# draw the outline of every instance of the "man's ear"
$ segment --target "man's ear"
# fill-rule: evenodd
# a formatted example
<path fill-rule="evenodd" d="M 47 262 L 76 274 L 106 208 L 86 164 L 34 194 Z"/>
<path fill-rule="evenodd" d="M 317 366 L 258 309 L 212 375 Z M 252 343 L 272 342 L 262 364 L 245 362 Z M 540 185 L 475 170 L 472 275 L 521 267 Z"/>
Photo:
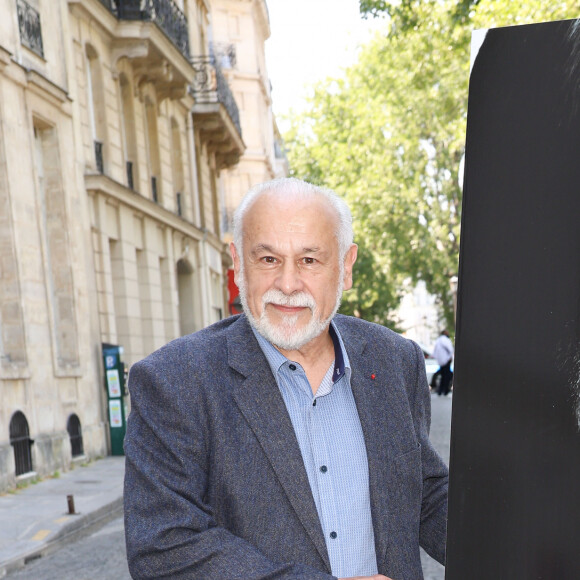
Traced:
<path fill-rule="evenodd" d="M 356 262 L 358 250 L 358 246 L 356 244 L 352 244 L 348 250 L 345 256 L 344 261 L 344 275 L 343 282 L 345 291 L 350 289 L 353 284 L 353 279 L 352 272 L 355 261 Z"/>
<path fill-rule="evenodd" d="M 229 246 L 231 256 L 233 261 L 234 273 L 234 281 L 238 286 L 238 279 L 240 271 L 240 257 L 235 246 L 232 241 Z"/>

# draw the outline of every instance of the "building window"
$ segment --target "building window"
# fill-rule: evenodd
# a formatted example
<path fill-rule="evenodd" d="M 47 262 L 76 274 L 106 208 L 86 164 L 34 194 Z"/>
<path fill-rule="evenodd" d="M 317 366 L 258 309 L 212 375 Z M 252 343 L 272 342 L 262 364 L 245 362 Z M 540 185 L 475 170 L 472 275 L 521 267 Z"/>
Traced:
<path fill-rule="evenodd" d="M 21 43 L 41 57 L 44 57 L 40 16 L 39 12 L 24 0 L 17 0 L 17 10 L 19 27 Z"/>
<path fill-rule="evenodd" d="M 176 200 L 176 211 L 179 216 L 184 216 L 183 197 L 181 192 L 184 190 L 184 167 L 181 143 L 181 133 L 179 125 L 175 118 L 171 118 L 171 132 L 172 146 L 171 150 L 172 170 L 173 187 L 175 192 Z"/>
<path fill-rule="evenodd" d="M 126 163 L 127 181 L 127 185 L 130 189 L 135 190 L 135 184 L 138 183 L 137 168 L 136 163 L 138 158 L 137 151 L 137 144 L 133 90 L 132 85 L 128 77 L 125 73 L 121 73 L 119 81 L 120 86 L 121 100 L 122 128 L 123 146 Z"/>
<path fill-rule="evenodd" d="M 221 66 L 222 69 L 233 69 L 237 68 L 237 62 L 236 45 L 232 43 L 216 42 L 213 46 L 215 56 Z"/>
<path fill-rule="evenodd" d="M 76 413 L 69 416 L 67 423 L 67 431 L 69 435 L 71 445 L 72 455 L 73 459 L 75 457 L 82 456 L 84 452 L 82 434 L 82 430 L 80 421 Z"/>
<path fill-rule="evenodd" d="M 94 143 L 95 152 L 96 168 L 99 173 L 104 174 L 103 148 L 103 143 L 99 141 L 95 140 Z"/>
<path fill-rule="evenodd" d="M 89 123 L 94 144 L 95 164 L 96 169 L 100 174 L 105 174 L 106 156 L 106 140 L 105 97 L 101 71 L 101 67 L 97 52 L 92 46 L 87 45 L 86 49 L 87 63 L 87 83 Z"/>
<path fill-rule="evenodd" d="M 25 416 L 22 412 L 18 411 L 11 418 L 9 429 L 10 443 L 13 447 L 16 467 L 16 476 L 22 475 L 33 471 L 32 463 L 31 448 L 33 441 L 29 436 L 29 429 L 27 420 Z"/>
<path fill-rule="evenodd" d="M 145 110 L 145 116 L 146 138 L 149 166 L 151 173 L 151 191 L 153 200 L 157 203 L 162 203 L 161 170 L 159 139 L 157 119 L 157 106 L 150 99 L 146 99 Z"/>
<path fill-rule="evenodd" d="M 132 190 L 134 190 L 134 183 L 133 166 L 133 162 L 131 161 L 127 161 L 126 164 L 127 179 L 127 183 L 128 187 Z"/>

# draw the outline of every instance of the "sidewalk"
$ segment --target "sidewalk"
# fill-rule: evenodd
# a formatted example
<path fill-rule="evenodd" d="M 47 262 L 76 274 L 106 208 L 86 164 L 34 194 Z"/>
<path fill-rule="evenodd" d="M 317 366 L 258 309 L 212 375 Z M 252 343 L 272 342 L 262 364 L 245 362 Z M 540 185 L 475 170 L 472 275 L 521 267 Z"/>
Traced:
<path fill-rule="evenodd" d="M 81 535 L 100 523 L 104 523 L 122 513 L 122 501 L 124 466 L 124 457 L 108 457 L 90 463 L 85 467 L 79 466 L 55 479 L 47 479 L 12 493 L 0 496 L 0 578 L 30 561 L 56 550 L 70 539 L 71 535 Z M 73 495 L 76 515 L 68 515 L 67 495 Z"/>

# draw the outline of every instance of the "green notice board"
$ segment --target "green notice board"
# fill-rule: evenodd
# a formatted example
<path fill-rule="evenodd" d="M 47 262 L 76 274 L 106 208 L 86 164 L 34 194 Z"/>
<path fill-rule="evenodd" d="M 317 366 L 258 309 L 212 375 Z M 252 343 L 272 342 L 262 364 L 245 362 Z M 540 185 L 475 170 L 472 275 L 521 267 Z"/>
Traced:
<path fill-rule="evenodd" d="M 107 393 L 108 408 L 107 408 L 110 433 L 111 447 L 111 451 L 112 455 L 124 455 L 123 444 L 126 431 L 126 419 L 127 413 L 125 393 L 126 393 L 125 382 L 125 368 L 122 360 L 123 352 L 123 346 L 102 343 L 105 375 L 105 386 Z"/>

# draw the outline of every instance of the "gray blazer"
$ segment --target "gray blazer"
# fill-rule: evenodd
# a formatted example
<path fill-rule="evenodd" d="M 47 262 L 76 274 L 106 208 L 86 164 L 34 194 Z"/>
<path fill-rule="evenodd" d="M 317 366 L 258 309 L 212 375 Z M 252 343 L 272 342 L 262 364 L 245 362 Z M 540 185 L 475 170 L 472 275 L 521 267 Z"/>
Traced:
<path fill-rule="evenodd" d="M 327 549 L 292 424 L 270 368 L 250 328 L 245 315 L 228 318 L 201 331 L 174 341 L 132 366 L 129 381 L 132 404 L 126 437 L 125 520 L 128 561 L 133 578 L 184 578 L 206 580 L 332 580 Z M 351 383 L 367 447 L 372 515 L 379 572 L 398 580 L 422 578 L 419 545 L 442 563 L 444 559 L 447 507 L 448 470 L 429 442 L 430 404 L 423 354 L 416 344 L 381 326 L 337 314 L 335 320 L 344 341 L 352 367 Z"/>

